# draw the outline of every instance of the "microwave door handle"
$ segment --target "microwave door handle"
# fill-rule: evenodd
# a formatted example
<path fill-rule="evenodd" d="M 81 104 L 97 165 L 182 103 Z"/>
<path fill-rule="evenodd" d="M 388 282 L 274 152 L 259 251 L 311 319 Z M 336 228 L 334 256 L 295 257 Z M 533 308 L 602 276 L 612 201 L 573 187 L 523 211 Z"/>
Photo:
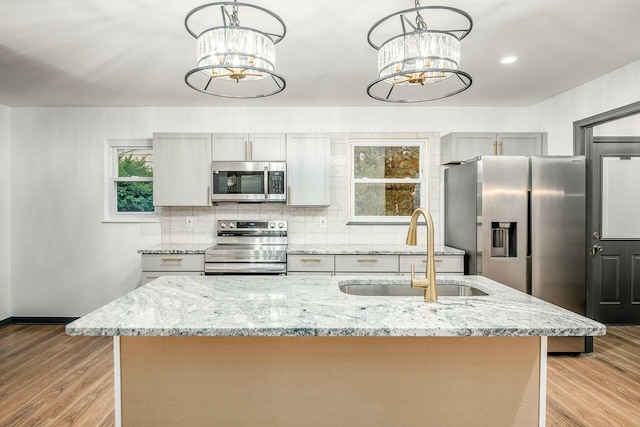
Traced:
<path fill-rule="evenodd" d="M 264 197 L 266 201 L 268 199 L 269 187 L 269 178 L 268 180 L 269 174 L 268 176 L 269 169 L 266 165 L 264 168 L 264 184 L 265 182 L 264 189 Z"/>

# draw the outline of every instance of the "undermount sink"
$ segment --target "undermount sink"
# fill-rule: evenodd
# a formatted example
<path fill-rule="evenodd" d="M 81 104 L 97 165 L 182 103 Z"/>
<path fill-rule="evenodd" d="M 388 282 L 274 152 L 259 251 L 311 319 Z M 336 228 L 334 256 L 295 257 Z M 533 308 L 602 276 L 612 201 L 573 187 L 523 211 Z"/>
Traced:
<path fill-rule="evenodd" d="M 412 288 L 409 283 L 400 283 L 393 281 L 380 282 L 376 281 L 368 281 L 346 280 L 339 283 L 340 290 L 345 294 L 363 296 L 415 296 L 424 297 L 424 289 L 420 288 Z M 489 294 L 469 285 L 446 283 L 437 285 L 437 290 L 438 296 L 462 296 L 466 297 L 475 296 L 485 296 Z"/>

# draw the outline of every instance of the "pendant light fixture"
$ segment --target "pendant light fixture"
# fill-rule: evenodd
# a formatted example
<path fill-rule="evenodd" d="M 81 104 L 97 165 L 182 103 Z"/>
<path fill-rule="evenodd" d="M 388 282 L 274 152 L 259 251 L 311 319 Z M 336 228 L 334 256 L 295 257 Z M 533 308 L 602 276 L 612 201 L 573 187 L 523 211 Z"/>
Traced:
<path fill-rule="evenodd" d="M 367 87 L 367 94 L 374 99 L 387 102 L 406 103 L 429 101 L 448 97 L 459 93 L 469 88 L 472 82 L 471 76 L 460 69 L 460 41 L 469 34 L 473 25 L 471 17 L 465 11 L 445 6 L 423 6 L 416 0 L 414 8 L 403 10 L 387 16 L 374 24 L 370 29 L 367 36 L 369 44 L 378 51 L 378 78 Z"/>
<path fill-rule="evenodd" d="M 279 16 L 262 7 L 235 1 L 227 1 L 206 4 L 191 10 L 185 18 L 185 28 L 197 40 L 196 49 L 196 67 L 185 75 L 186 84 L 197 91 L 216 96 L 243 99 L 264 97 L 276 94 L 285 89 L 286 82 L 283 77 L 275 73 L 275 45 L 283 39 L 286 33 L 285 24 Z"/>

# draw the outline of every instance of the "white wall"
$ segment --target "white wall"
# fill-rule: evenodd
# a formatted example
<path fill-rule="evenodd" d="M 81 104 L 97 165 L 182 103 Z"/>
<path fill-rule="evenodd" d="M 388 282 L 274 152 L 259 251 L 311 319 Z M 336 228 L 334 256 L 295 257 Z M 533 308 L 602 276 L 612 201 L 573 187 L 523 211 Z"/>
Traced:
<path fill-rule="evenodd" d="M 103 161 L 105 139 L 150 138 L 153 132 L 318 132 L 341 133 L 414 132 L 489 131 L 549 131 L 549 154 L 572 154 L 572 124 L 576 120 L 640 100 L 640 87 L 633 78 L 640 74 L 640 60 L 611 74 L 529 108 L 394 106 L 367 107 L 235 108 L 171 107 L 167 108 L 17 108 L 11 110 L 11 256 L 12 316 L 80 316 L 136 287 L 139 277 L 139 249 L 161 242 L 161 224 L 124 224 L 102 223 L 103 205 Z M 329 212 L 328 216 L 338 222 L 343 220 L 345 212 L 318 208 L 300 208 L 294 211 L 298 232 L 313 233 L 307 239 L 314 242 L 333 241 L 338 234 L 326 235 L 317 229 L 316 216 Z M 357 242 L 374 232 L 390 233 L 397 240 L 405 230 L 355 226 L 362 231 L 350 231 L 350 241 Z M 175 216 L 178 224 L 189 211 L 206 220 L 200 225 L 212 231 L 213 216 L 207 211 L 187 209 L 171 209 L 165 215 Z M 334 137 L 331 150 L 344 158 L 345 144 Z M 334 167 L 346 167 L 343 161 L 334 159 Z M 257 214 L 271 214 L 264 205 Z M 0 149 L 7 150 L 6 145 L 0 135 Z M 0 185 L 0 198 L 9 191 Z M 0 184 L 7 181 L 0 174 Z"/>
<path fill-rule="evenodd" d="M 607 123 L 594 127 L 593 132 L 594 136 L 640 136 L 640 113 L 626 118 Z"/>
<path fill-rule="evenodd" d="M 327 207 L 289 207 L 282 204 L 224 204 L 211 208 L 174 208 L 163 210 L 162 219 L 162 235 L 164 243 L 209 243 L 215 240 L 215 224 L 218 219 L 259 220 L 284 219 L 288 221 L 288 242 L 293 245 L 341 244 L 358 244 L 379 245 L 392 244 L 403 245 L 405 241 L 408 225 L 348 225 L 350 197 L 349 190 L 349 138 L 396 138 L 422 140 L 428 141 L 429 161 L 429 182 L 428 201 L 420 205 L 428 208 L 436 225 L 435 240 L 440 243 L 442 238 L 440 191 L 440 140 L 438 134 L 399 132 L 359 133 L 331 133 L 331 205 Z M 185 223 L 186 216 L 194 217 L 193 228 L 186 228 Z M 319 216 L 326 218 L 326 227 L 320 228 Z M 425 235 L 420 233 L 419 244 L 426 244 Z"/>
<path fill-rule="evenodd" d="M 4 106 L 0 106 L 0 261 L 0 321 L 7 319 L 12 315 L 11 305 L 11 187 L 10 174 L 11 164 L 10 160 L 11 156 L 10 123 L 10 109 Z"/>
<path fill-rule="evenodd" d="M 640 86 L 638 82 L 640 74 L 640 61 L 636 61 L 615 71 L 547 100 L 532 107 L 531 112 L 533 117 L 537 117 L 537 123 L 548 132 L 549 154 L 569 155 L 573 153 L 573 123 L 591 116 L 640 101 Z M 618 135 L 627 133 L 627 130 L 616 129 L 616 124 L 610 124 L 605 132 Z M 633 124 L 630 120 L 627 124 Z"/>
<path fill-rule="evenodd" d="M 12 110 L 12 226 L 13 316 L 75 316 L 82 315 L 136 287 L 139 276 L 139 255 L 137 250 L 160 242 L 160 224 L 124 224 L 102 223 L 103 203 L 103 166 L 104 144 L 106 139 L 149 138 L 155 132 L 399 132 L 467 130 L 535 131 L 525 108 L 428 108 L 424 107 L 326 108 L 246 108 L 238 109 L 177 107 L 173 108 L 16 108 Z M 360 227 L 360 234 L 370 233 L 367 227 Z"/>

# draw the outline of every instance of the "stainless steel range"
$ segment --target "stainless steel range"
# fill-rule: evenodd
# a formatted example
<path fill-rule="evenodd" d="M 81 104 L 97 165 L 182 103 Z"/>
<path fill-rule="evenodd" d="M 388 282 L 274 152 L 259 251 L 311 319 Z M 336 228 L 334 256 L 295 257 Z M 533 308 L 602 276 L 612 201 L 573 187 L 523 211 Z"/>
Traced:
<path fill-rule="evenodd" d="M 224 274 L 286 274 L 287 220 L 253 221 L 217 220 L 217 245 L 205 250 L 205 275 Z"/>

